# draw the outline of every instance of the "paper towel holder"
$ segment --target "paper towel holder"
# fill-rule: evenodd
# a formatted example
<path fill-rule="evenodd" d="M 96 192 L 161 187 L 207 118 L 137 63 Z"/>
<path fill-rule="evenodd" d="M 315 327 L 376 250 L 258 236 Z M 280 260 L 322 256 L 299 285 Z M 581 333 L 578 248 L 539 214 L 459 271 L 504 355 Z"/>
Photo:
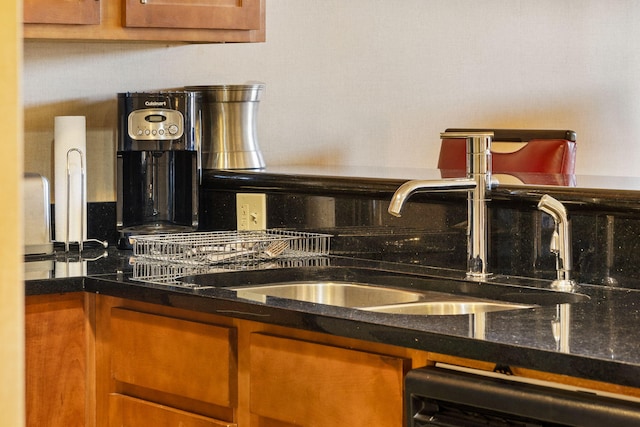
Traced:
<path fill-rule="evenodd" d="M 81 219 L 85 217 L 86 201 L 86 180 L 85 163 L 84 165 L 85 157 L 83 151 L 78 148 L 71 148 L 67 151 L 66 158 L 66 232 L 64 244 L 65 244 L 65 252 L 70 252 L 70 214 L 71 174 L 70 159 L 73 153 L 78 153 L 80 161 L 81 186 L 80 195 L 81 199 L 80 208 L 81 209 L 80 216 Z M 95 239 L 86 239 L 84 235 L 84 226 L 82 221 L 80 221 L 80 241 L 78 241 L 79 252 L 83 252 L 84 242 L 96 242 L 100 244 L 106 249 L 108 246 L 108 242 Z"/>

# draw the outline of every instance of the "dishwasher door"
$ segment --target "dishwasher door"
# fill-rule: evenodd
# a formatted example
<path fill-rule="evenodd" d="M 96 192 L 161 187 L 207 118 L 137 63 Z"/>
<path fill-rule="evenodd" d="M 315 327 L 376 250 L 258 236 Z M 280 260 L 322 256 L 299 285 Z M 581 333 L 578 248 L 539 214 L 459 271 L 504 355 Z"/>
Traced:
<path fill-rule="evenodd" d="M 519 382 L 495 376 L 489 376 L 438 367 L 425 367 L 410 371 L 405 378 L 405 392 L 406 426 L 413 427 L 440 426 L 440 427 L 513 426 L 531 427 L 538 426 L 640 426 L 640 403 L 612 398 L 585 392 Z"/>

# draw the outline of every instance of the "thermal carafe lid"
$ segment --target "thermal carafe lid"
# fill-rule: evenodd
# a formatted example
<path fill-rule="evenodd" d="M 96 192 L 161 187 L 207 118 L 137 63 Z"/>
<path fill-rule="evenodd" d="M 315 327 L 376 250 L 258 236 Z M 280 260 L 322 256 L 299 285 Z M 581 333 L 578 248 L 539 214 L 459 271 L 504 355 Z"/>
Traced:
<path fill-rule="evenodd" d="M 264 90 L 265 85 L 261 83 L 257 83 L 255 84 L 229 85 L 213 85 L 191 86 L 185 87 L 185 91 L 201 93 L 208 101 L 219 102 L 256 102 L 260 100 L 262 91 Z"/>

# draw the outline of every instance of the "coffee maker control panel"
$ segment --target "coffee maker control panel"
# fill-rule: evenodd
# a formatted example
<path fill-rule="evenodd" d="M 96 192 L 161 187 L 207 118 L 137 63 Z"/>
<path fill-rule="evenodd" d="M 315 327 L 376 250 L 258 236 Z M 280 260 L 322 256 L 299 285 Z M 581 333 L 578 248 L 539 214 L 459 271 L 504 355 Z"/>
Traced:
<path fill-rule="evenodd" d="M 180 111 L 168 109 L 142 109 L 131 112 L 128 117 L 128 134 L 131 139 L 138 140 L 173 140 L 181 138 L 184 133 L 184 119 L 183 115 Z"/>

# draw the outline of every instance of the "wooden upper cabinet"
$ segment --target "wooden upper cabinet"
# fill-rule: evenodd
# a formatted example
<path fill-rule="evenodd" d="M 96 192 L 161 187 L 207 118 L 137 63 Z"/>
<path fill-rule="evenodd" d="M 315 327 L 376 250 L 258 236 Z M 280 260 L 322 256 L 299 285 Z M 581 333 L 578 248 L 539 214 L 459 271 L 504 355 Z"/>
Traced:
<path fill-rule="evenodd" d="M 218 29 L 253 30 L 260 30 L 260 0 L 126 0 L 126 27 L 140 27 Z"/>
<path fill-rule="evenodd" d="M 98 0 L 23 0 L 23 15 L 24 23 L 63 24 L 100 24 L 100 1 Z"/>
<path fill-rule="evenodd" d="M 192 42 L 265 42 L 265 0 L 24 0 L 24 39 L 104 40 L 159 41 Z"/>

